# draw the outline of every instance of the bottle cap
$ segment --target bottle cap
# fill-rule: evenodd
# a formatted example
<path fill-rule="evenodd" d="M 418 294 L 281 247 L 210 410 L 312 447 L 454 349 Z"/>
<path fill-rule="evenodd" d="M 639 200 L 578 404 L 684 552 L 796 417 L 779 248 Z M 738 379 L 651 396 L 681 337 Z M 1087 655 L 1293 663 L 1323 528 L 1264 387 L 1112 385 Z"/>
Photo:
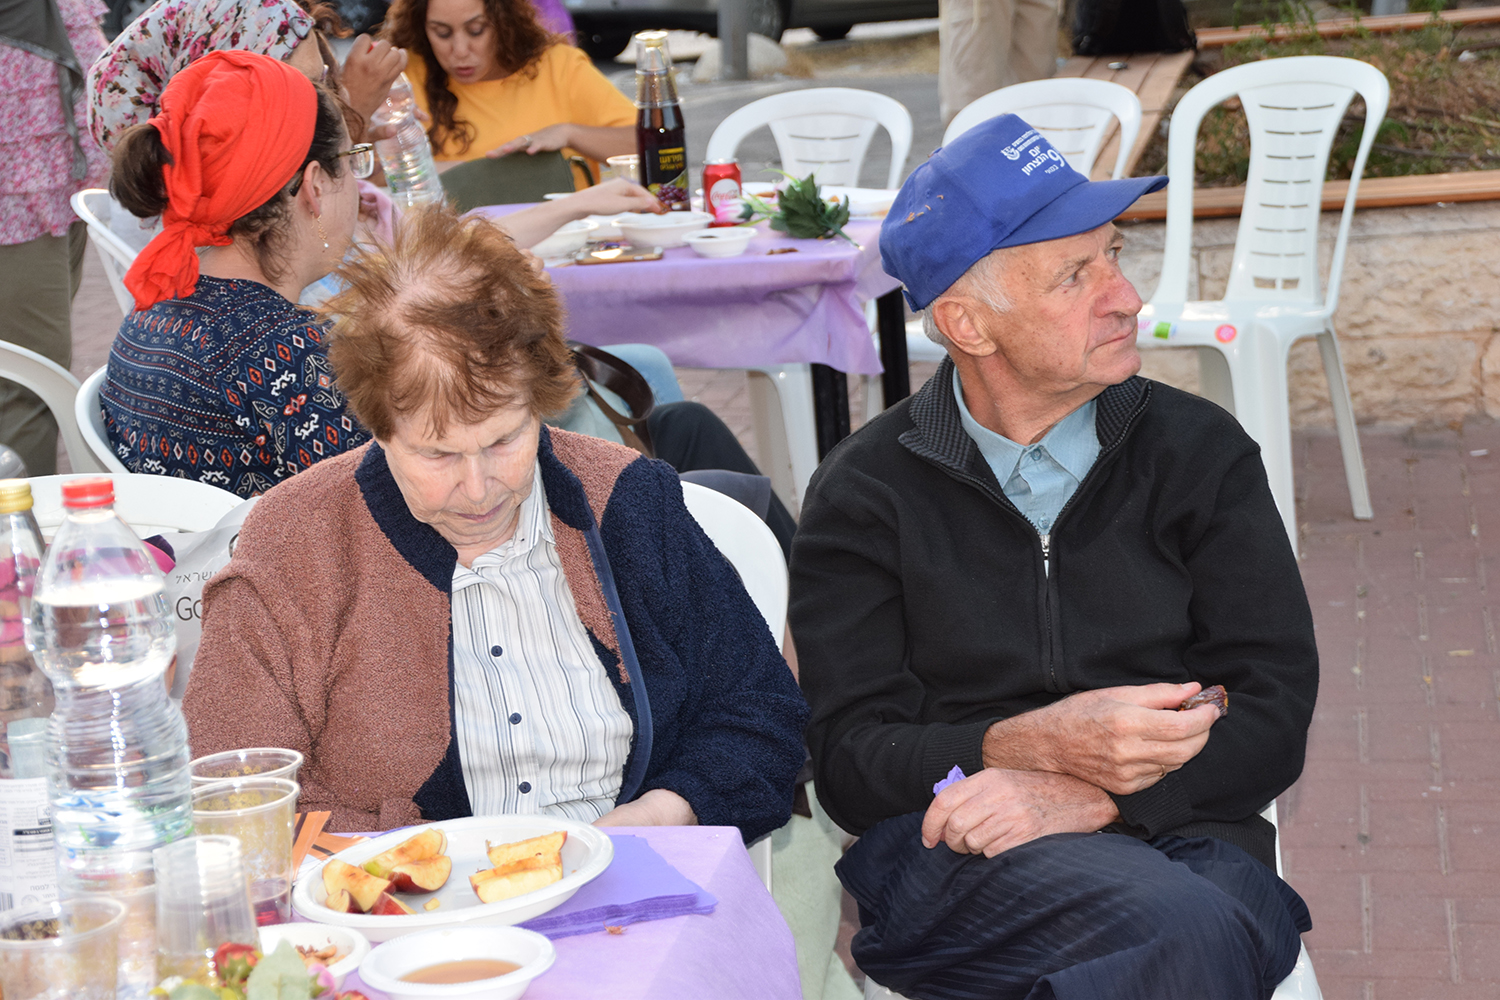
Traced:
<path fill-rule="evenodd" d="M 114 501 L 113 480 L 100 477 L 66 481 L 62 486 L 62 495 L 65 509 L 87 509 L 113 505 Z"/>
<path fill-rule="evenodd" d="M 0 514 L 14 513 L 31 509 L 33 505 L 29 481 L 22 479 L 0 480 Z"/>

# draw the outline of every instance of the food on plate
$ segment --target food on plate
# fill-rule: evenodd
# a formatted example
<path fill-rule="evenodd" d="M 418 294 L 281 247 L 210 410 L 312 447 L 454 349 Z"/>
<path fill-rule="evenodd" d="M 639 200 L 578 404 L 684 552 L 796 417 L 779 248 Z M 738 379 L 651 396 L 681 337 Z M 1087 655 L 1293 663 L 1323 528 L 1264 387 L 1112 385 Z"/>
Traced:
<path fill-rule="evenodd" d="M 346 889 L 342 888 L 328 895 L 325 901 L 326 908 L 339 912 L 355 912 L 354 901 Z"/>
<path fill-rule="evenodd" d="M 389 889 L 391 884 L 389 880 L 375 876 L 364 870 L 333 858 L 323 868 L 323 882 L 328 895 L 331 899 L 341 890 L 347 891 L 357 912 L 370 912 L 377 899 Z"/>
<path fill-rule="evenodd" d="M 437 898 L 434 898 L 423 904 L 423 909 L 427 911 L 432 911 L 437 909 L 441 904 L 441 900 Z"/>
<path fill-rule="evenodd" d="M 443 830 L 430 828 L 421 832 L 367 861 L 362 865 L 365 871 L 378 878 L 389 879 L 393 870 L 399 866 L 421 861 L 443 854 L 448 844 Z"/>
<path fill-rule="evenodd" d="M 492 867 L 496 869 L 502 869 L 533 858 L 550 858 L 555 855 L 559 855 L 567 836 L 565 830 L 517 842 L 495 845 L 486 842 L 487 855 Z M 547 863 L 561 864 L 560 858 Z"/>
<path fill-rule="evenodd" d="M 1178 711 L 1186 711 L 1207 704 L 1212 704 L 1217 708 L 1220 719 L 1228 715 L 1228 697 L 1226 689 L 1221 685 L 1215 685 L 1204 689 L 1184 701 L 1179 707 Z"/>
<path fill-rule="evenodd" d="M 296 949 L 306 965 L 316 963 L 326 966 L 332 965 L 348 953 L 340 953 L 338 946 L 330 941 L 320 948 L 316 948 L 312 946 L 296 945 Z"/>
<path fill-rule="evenodd" d="M 418 894 L 436 891 L 446 884 L 452 870 L 452 861 L 450 857 L 441 854 L 421 860 L 399 865 L 392 869 L 389 876 L 393 890 L 397 892 Z"/>
<path fill-rule="evenodd" d="M 413 915 L 415 911 L 399 899 L 387 892 L 382 892 L 366 911 L 370 915 L 388 916 Z"/>
<path fill-rule="evenodd" d="M 516 963 L 497 959 L 479 958 L 444 962 L 420 968 L 400 977 L 401 982 L 429 984 L 456 984 L 473 982 L 503 976 L 522 967 Z"/>
<path fill-rule="evenodd" d="M 560 864 L 537 867 L 518 868 L 513 870 L 493 869 L 480 872 L 470 877 L 471 886 L 482 903 L 491 903 L 529 893 L 561 880 L 562 869 Z"/>

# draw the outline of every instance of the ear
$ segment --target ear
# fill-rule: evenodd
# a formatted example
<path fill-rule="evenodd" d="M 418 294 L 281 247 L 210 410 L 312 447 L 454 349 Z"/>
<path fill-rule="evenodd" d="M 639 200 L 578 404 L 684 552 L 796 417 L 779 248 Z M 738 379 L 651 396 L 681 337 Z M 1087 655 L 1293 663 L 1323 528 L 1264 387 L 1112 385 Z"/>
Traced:
<path fill-rule="evenodd" d="M 953 295 L 941 298 L 933 305 L 933 317 L 938 328 L 955 348 L 966 354 L 977 357 L 989 356 L 995 352 L 996 346 L 985 333 L 984 324 L 986 317 L 980 303 L 968 296 Z"/>
<path fill-rule="evenodd" d="M 314 217 L 322 217 L 324 206 L 324 201 L 330 195 L 331 180 L 318 162 L 314 160 L 303 167 L 302 182 L 296 198 Z"/>

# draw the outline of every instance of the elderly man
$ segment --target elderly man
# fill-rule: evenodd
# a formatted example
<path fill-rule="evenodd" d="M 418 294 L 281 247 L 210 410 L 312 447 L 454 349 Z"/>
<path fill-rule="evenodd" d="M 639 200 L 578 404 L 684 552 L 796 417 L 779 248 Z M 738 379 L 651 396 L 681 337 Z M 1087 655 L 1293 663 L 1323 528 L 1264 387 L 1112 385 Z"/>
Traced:
<path fill-rule="evenodd" d="M 1318 678 L 1310 612 L 1256 446 L 1227 413 L 1201 399 L 1137 377 L 1136 318 L 1142 302 L 1117 265 L 1122 240 L 1111 220 L 1163 177 L 1089 183 L 1018 117 L 989 121 L 935 154 L 909 177 L 881 232 L 882 258 L 949 357 L 921 390 L 839 446 L 815 475 L 793 548 L 791 618 L 812 718 L 808 732 L 820 798 L 835 821 L 863 837 L 838 867 L 862 914 L 853 956 L 876 982 L 912 997 L 1263 998 L 1290 972 L 1309 921 L 1303 901 L 1274 874 L 1274 830 L 1257 812 L 1299 776 Z M 1204 686 L 1228 689 L 1227 716 L 1212 704 L 1177 710 Z M 956 768 L 966 776 L 938 792 L 933 786 Z"/>

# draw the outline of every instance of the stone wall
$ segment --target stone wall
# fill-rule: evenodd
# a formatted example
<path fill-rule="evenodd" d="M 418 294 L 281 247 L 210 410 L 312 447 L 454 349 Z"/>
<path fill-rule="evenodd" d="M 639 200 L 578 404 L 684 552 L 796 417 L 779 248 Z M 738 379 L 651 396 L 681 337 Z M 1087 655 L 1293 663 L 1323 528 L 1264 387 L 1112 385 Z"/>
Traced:
<path fill-rule="evenodd" d="M 1349 377 L 1355 412 L 1360 423 L 1403 427 L 1454 424 L 1473 417 L 1500 418 L 1500 201 L 1362 210 L 1354 216 L 1335 324 Z M 1190 277 L 1189 294 L 1195 298 L 1218 299 L 1226 286 L 1239 219 L 1200 219 L 1194 227 L 1195 271 Z M 1332 414 L 1316 341 L 1309 339 L 1293 346 L 1290 362 L 1292 424 L 1296 427 L 1332 427 Z M 1146 300 L 1157 285 L 1165 223 L 1127 223 L 1122 267 Z M 1165 348 L 1145 351 L 1143 374 L 1195 391 L 1198 377 L 1194 350 Z M 1339 219 L 1338 213 L 1324 212 L 1321 223 L 1322 253 L 1325 276 Z"/>

